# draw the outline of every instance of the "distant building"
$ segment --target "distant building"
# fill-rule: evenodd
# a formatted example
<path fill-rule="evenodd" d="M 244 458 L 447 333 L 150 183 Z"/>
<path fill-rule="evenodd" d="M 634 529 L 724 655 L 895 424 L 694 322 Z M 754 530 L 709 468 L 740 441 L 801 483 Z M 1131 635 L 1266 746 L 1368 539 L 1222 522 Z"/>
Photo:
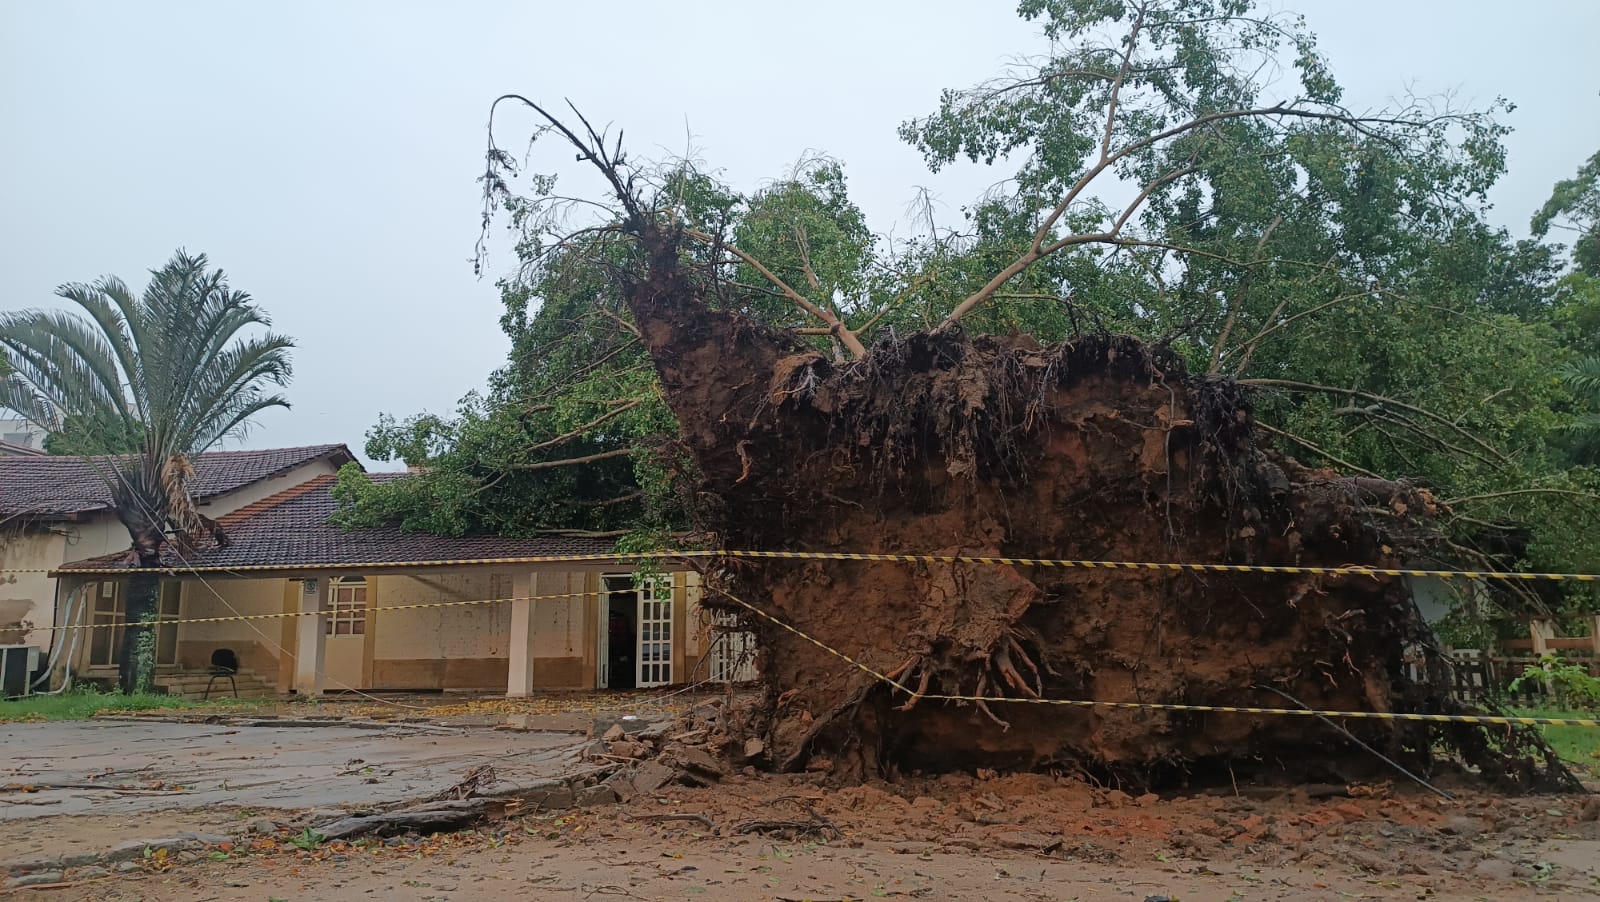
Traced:
<path fill-rule="evenodd" d="M 43 452 L 46 432 L 25 419 L 14 417 L 0 417 L 0 454 L 10 453 L 23 454 L 29 451 Z"/>

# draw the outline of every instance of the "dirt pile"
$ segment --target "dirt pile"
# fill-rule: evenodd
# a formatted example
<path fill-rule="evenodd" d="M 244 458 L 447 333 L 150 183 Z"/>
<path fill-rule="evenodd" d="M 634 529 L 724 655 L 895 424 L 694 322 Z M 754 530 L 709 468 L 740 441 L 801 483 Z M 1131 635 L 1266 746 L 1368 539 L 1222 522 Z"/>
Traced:
<path fill-rule="evenodd" d="M 725 547 L 737 549 L 1003 556 L 1021 558 L 1392 567 L 1438 540 L 1427 520 L 1435 502 L 1407 485 L 1307 468 L 1260 445 L 1248 398 L 1231 382 L 1191 376 L 1173 354 L 1122 335 L 1086 335 L 1049 348 L 1026 337 L 968 337 L 956 332 L 886 338 L 861 362 L 839 364 L 796 337 L 707 305 L 671 234 L 646 226 L 640 237 L 649 259 L 626 284 L 628 300 L 699 472 L 694 498 L 702 526 Z M 923 693 L 985 697 L 989 702 L 917 701 L 802 637 L 753 617 L 770 694 L 764 715 L 745 726 L 778 770 L 825 769 L 843 777 L 983 768 L 1080 770 L 1150 785 L 1245 776 L 1342 781 L 1367 777 L 1388 766 L 1326 726 L 1296 717 L 1066 707 L 1001 701 L 1047 699 L 1293 707 L 1268 686 L 1312 708 L 1443 713 L 1458 710 L 1442 689 L 1444 664 L 1401 579 L 1371 577 L 779 560 L 730 563 L 720 585 L 818 641 Z M 1428 772 L 1436 741 L 1460 748 L 1494 781 L 1526 788 L 1569 779 L 1524 753 L 1525 735 L 1389 721 L 1362 721 L 1349 726 L 1361 739 L 1412 769 Z"/>

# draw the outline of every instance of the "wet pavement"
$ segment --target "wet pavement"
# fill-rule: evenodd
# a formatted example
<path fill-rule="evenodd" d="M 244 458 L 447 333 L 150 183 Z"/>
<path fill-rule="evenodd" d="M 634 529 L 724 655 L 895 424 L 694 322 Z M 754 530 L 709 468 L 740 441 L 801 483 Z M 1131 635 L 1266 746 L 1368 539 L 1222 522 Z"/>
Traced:
<path fill-rule="evenodd" d="M 576 771 L 585 737 L 570 732 L 449 729 L 427 725 L 290 721 L 280 724 L 267 720 L 207 724 L 134 719 L 95 719 L 90 721 L 0 724 L 0 822 L 79 814 L 110 815 L 219 806 L 272 809 L 365 806 L 422 798 L 448 789 L 473 768 L 488 764 L 502 784 L 532 783 Z"/>

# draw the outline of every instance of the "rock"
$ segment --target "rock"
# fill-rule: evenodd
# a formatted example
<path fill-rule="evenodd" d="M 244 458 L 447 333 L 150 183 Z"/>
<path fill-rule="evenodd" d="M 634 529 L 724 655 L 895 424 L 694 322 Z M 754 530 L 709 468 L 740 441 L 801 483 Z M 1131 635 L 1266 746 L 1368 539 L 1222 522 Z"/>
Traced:
<path fill-rule="evenodd" d="M 297 819 L 297 823 L 305 823 L 312 824 L 325 823 L 344 818 L 347 814 L 343 809 L 327 807 L 310 809 L 302 813 Z"/>
<path fill-rule="evenodd" d="M 716 779 L 726 776 L 726 771 L 721 763 L 703 748 L 688 746 L 676 746 L 662 755 L 681 768 Z"/>
<path fill-rule="evenodd" d="M 1108 806 L 1112 808 L 1119 808 L 1133 800 L 1131 796 L 1120 790 L 1111 790 L 1105 794 L 1105 800 Z"/>
<path fill-rule="evenodd" d="M 277 831 L 277 826 L 273 821 L 263 818 L 254 820 L 250 823 L 248 828 L 250 833 L 260 835 L 271 835 Z"/>
<path fill-rule="evenodd" d="M 610 752 L 613 756 L 638 759 L 646 756 L 650 750 L 648 746 L 641 742 L 625 740 L 610 742 Z"/>
<path fill-rule="evenodd" d="M 632 783 L 639 793 L 645 795 L 652 795 L 673 780 L 676 775 L 675 771 L 659 761 L 654 760 L 643 763 L 632 777 Z"/>
<path fill-rule="evenodd" d="M 115 845 L 102 856 L 103 860 L 109 862 L 124 862 L 143 857 L 144 853 L 149 846 L 145 840 L 132 840 Z"/>
<path fill-rule="evenodd" d="M 62 866 L 59 858 L 39 858 L 35 859 L 21 860 L 8 863 L 3 866 L 6 872 L 14 875 L 44 870 L 53 870 Z"/>
<path fill-rule="evenodd" d="M 595 807 L 617 803 L 620 798 L 614 787 L 603 783 L 583 787 L 574 793 L 574 806 L 581 808 Z"/>
<path fill-rule="evenodd" d="M 575 799 L 574 793 L 571 787 L 565 784 L 558 784 L 546 790 L 542 797 L 536 795 L 532 797 L 537 800 L 537 809 L 542 810 L 564 810 L 573 806 Z"/>
<path fill-rule="evenodd" d="M 101 860 L 100 852 L 77 852 L 64 855 L 59 859 L 60 866 L 66 868 L 73 868 L 96 864 Z"/>
<path fill-rule="evenodd" d="M 996 840 L 997 844 L 1003 848 L 1040 852 L 1048 852 L 1060 847 L 1064 843 L 1061 836 L 1024 832 L 1002 833 Z"/>
<path fill-rule="evenodd" d="M 74 879 L 88 880 L 103 879 L 111 876 L 111 872 L 106 868 L 99 866 L 89 866 L 81 868 L 74 873 Z"/>
<path fill-rule="evenodd" d="M 615 742 L 622 739 L 626 736 L 626 732 L 621 724 L 613 724 L 602 736 L 603 740 L 609 742 Z"/>
<path fill-rule="evenodd" d="M 65 878 L 63 872 L 56 870 L 39 871 L 14 878 L 9 885 L 13 889 L 65 882 Z"/>
<path fill-rule="evenodd" d="M 142 870 L 141 865 L 136 861 L 122 861 L 114 867 L 114 872 L 126 874 L 137 872 Z"/>
<path fill-rule="evenodd" d="M 192 835 L 192 839 L 197 843 L 203 846 L 213 846 L 233 842 L 234 838 L 230 835 L 220 834 L 200 833 Z"/>
<path fill-rule="evenodd" d="M 752 759 L 757 758 L 763 754 L 765 750 L 765 743 L 759 737 L 751 737 L 745 741 L 743 748 L 744 755 L 746 759 Z"/>
<path fill-rule="evenodd" d="M 610 754 L 611 750 L 607 743 L 601 740 L 593 740 L 586 745 L 581 753 L 582 758 L 593 759 L 602 758 L 607 755 Z"/>
<path fill-rule="evenodd" d="M 1160 797 L 1154 793 L 1147 793 L 1135 799 L 1136 804 L 1142 808 L 1147 808 L 1152 807 L 1160 802 Z"/>
<path fill-rule="evenodd" d="M 1334 811 L 1336 812 L 1347 821 L 1358 821 L 1366 819 L 1367 816 L 1365 811 L 1357 805 L 1353 803 L 1345 802 L 1334 807 Z"/>
<path fill-rule="evenodd" d="M 639 795 L 639 791 L 630 777 L 625 772 L 618 772 L 607 778 L 602 784 L 611 787 L 620 802 L 626 803 L 631 801 Z"/>
<path fill-rule="evenodd" d="M 1600 821 L 1600 797 L 1589 797 L 1583 804 L 1578 815 L 1579 822 L 1591 822 Z"/>
<path fill-rule="evenodd" d="M 1498 858 L 1490 858 L 1479 862 L 1473 869 L 1473 875 L 1480 877 L 1501 880 L 1510 880 L 1516 878 L 1516 867 L 1512 862 Z"/>
<path fill-rule="evenodd" d="M 1489 824 L 1482 819 L 1468 816 L 1455 816 L 1445 820 L 1438 827 L 1439 831 L 1448 835 L 1476 836 L 1489 831 Z"/>

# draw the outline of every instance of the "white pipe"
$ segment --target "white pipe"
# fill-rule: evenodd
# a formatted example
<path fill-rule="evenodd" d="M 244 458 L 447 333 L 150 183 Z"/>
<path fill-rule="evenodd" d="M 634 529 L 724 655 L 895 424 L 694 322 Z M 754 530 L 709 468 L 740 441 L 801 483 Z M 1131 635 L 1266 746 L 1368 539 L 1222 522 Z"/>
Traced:
<path fill-rule="evenodd" d="M 51 654 L 43 673 L 29 688 L 36 690 L 41 685 L 47 685 L 58 663 L 65 663 L 63 684 L 59 689 L 33 693 L 41 695 L 55 695 L 66 691 L 71 685 L 72 658 L 76 652 L 82 630 L 72 629 L 76 603 L 83 598 L 83 590 L 89 585 L 85 583 L 75 587 L 68 595 L 63 625 L 70 628 L 64 631 L 69 634 L 61 641 L 61 657 L 56 656 L 55 637 L 52 637 Z"/>

